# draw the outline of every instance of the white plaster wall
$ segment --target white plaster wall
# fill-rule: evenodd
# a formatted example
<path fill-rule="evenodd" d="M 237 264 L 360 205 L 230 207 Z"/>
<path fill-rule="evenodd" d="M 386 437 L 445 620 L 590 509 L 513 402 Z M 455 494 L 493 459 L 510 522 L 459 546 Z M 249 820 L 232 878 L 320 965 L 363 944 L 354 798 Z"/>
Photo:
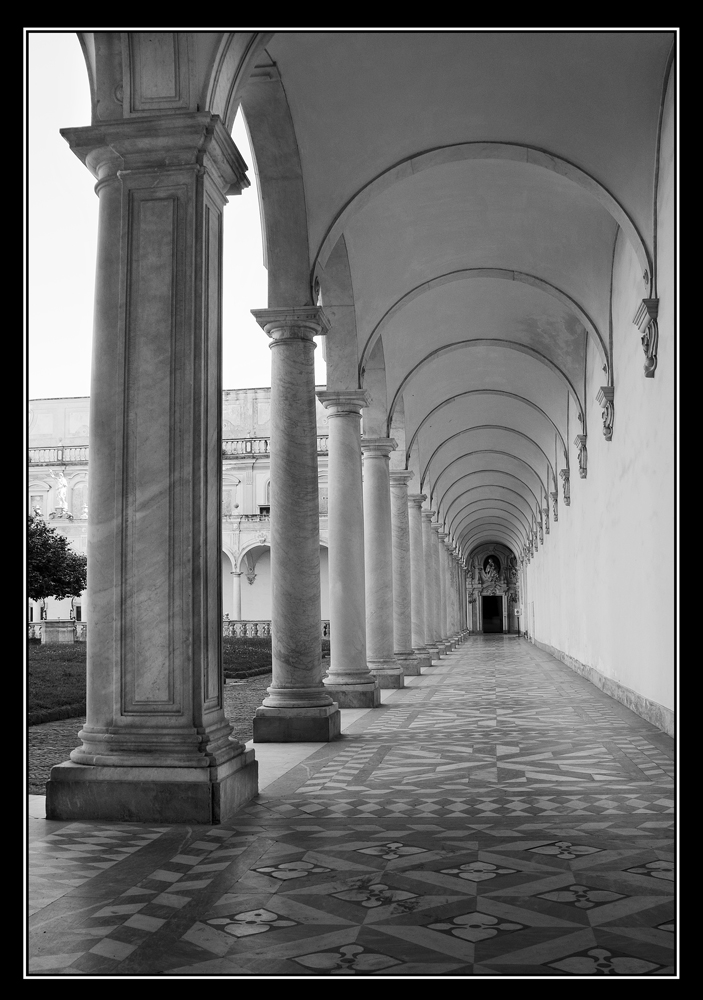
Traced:
<path fill-rule="evenodd" d="M 643 295 L 643 280 L 633 251 L 621 232 L 618 238 L 614 263 L 613 314 L 615 409 L 613 440 L 609 443 L 603 438 L 600 407 L 594 399 L 605 378 L 597 351 L 589 344 L 587 396 L 588 450 L 588 477 L 580 480 L 576 451 L 572 442 L 579 428 L 574 420 L 570 431 L 571 507 L 564 507 L 560 488 L 559 519 L 527 568 L 528 599 L 535 602 L 535 639 L 554 647 L 645 698 L 669 709 L 674 709 L 674 279 L 673 267 L 674 219 L 673 100 L 670 85 L 665 104 L 658 195 L 658 261 L 659 331 L 658 365 L 653 379 L 644 378 L 640 335 L 632 321 Z"/>

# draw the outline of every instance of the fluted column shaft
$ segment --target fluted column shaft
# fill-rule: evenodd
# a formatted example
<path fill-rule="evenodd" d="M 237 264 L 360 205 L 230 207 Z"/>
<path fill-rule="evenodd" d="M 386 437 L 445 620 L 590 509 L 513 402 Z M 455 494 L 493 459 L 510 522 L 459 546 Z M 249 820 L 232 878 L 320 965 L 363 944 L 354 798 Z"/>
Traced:
<path fill-rule="evenodd" d="M 420 674 L 420 666 L 412 645 L 412 591 L 410 537 L 408 509 L 408 482 L 413 478 L 414 472 L 403 470 L 391 470 L 390 476 L 391 512 L 393 549 L 394 637 L 394 651 L 396 659 L 400 661 L 405 676 Z"/>
<path fill-rule="evenodd" d="M 324 680 L 325 687 L 341 708 L 374 707 L 380 703 L 380 688 L 367 663 L 363 493 L 360 431 L 361 411 L 370 402 L 368 392 L 361 390 L 319 392 L 318 397 L 328 412 L 328 506 L 329 600 L 331 651 L 330 668 Z"/>
<path fill-rule="evenodd" d="M 253 314 L 271 340 L 271 488 L 272 686 L 254 718 L 254 742 L 279 742 L 329 740 L 339 734 L 340 712 L 326 691 L 322 681 L 320 624 L 321 618 L 319 540 L 319 513 L 316 405 L 314 367 L 314 336 L 326 331 L 329 325 L 320 307 L 255 310 Z"/>
<path fill-rule="evenodd" d="M 382 687 L 403 687 L 403 672 L 394 655 L 393 547 L 390 497 L 389 456 L 396 446 L 394 439 L 362 437 L 364 518 L 365 532 L 366 622 L 367 663 Z"/>
<path fill-rule="evenodd" d="M 434 535 L 432 529 L 432 521 L 434 514 L 433 510 L 423 509 L 421 513 L 425 585 L 424 589 L 425 603 L 425 644 L 432 658 L 437 658 L 439 654 L 435 622 L 435 598 L 436 586 L 434 568 Z"/>
<path fill-rule="evenodd" d="M 410 494 L 408 498 L 408 509 L 410 544 L 411 574 L 411 618 L 412 644 L 421 666 L 431 666 L 431 657 L 426 647 L 425 618 L 425 570 L 423 550 L 421 504 L 426 498 L 426 494 Z"/>

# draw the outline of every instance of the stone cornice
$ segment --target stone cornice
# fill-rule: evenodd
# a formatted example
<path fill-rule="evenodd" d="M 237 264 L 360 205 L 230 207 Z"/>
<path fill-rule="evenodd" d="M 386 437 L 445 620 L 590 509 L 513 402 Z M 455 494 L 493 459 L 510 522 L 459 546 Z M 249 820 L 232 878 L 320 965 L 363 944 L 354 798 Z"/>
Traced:
<path fill-rule="evenodd" d="M 374 455 L 389 456 L 391 452 L 397 448 L 397 443 L 395 439 L 382 437 L 368 437 L 362 436 L 361 441 L 361 448 L 364 455 Z"/>
<path fill-rule="evenodd" d="M 190 167 L 207 169 L 217 182 L 224 195 L 238 194 L 251 184 L 246 175 L 247 166 L 219 116 L 204 112 L 187 113 L 116 120 L 86 127 L 61 129 L 60 133 L 75 153 L 99 181 L 104 178 L 106 171 L 114 175 L 117 170 L 123 175 L 132 172 L 175 170 Z"/>
<path fill-rule="evenodd" d="M 351 413 L 360 414 L 362 409 L 370 405 L 371 397 L 368 390 L 358 389 L 353 389 L 332 391 L 326 390 L 315 393 L 318 399 L 329 412 L 330 417 L 338 414 Z"/>
<path fill-rule="evenodd" d="M 414 472 L 407 470 L 396 470 L 390 469 L 390 477 L 391 487 L 394 485 L 406 485 L 410 480 L 414 478 Z"/>
<path fill-rule="evenodd" d="M 294 340 L 311 340 L 316 336 L 326 334 L 330 328 L 330 323 L 322 308 L 318 306 L 309 305 L 294 307 L 251 310 L 251 314 L 266 333 L 275 342 L 280 342 Z"/>

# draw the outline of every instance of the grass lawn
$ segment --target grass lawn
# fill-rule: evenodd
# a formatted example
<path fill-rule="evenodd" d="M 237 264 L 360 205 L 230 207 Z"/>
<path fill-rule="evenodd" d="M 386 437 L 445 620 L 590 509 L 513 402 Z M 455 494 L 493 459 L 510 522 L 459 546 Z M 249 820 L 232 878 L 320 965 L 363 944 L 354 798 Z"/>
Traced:
<path fill-rule="evenodd" d="M 28 644 L 27 697 L 27 717 L 30 725 L 47 719 L 47 714 L 74 705 L 76 716 L 85 712 L 86 672 L 86 643 L 44 645 L 32 640 Z M 224 676 L 229 679 L 241 679 L 271 673 L 271 637 L 242 638 L 223 637 L 223 660 Z M 328 656 L 330 647 L 329 640 L 322 640 L 322 654 Z"/>

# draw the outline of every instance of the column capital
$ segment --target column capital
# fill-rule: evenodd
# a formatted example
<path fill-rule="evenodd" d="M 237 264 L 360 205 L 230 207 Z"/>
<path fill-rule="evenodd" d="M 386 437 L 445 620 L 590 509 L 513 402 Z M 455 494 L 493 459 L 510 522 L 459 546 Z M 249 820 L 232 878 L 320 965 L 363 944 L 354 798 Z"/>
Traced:
<path fill-rule="evenodd" d="M 238 194 L 251 183 L 246 176 L 246 164 L 219 116 L 206 112 L 188 112 L 154 117 L 119 119 L 87 127 L 61 129 L 60 133 L 73 151 L 99 181 L 104 180 L 106 173 L 123 177 L 131 173 L 142 173 L 158 170 L 178 171 L 187 168 L 209 172 L 217 181 L 223 195 Z"/>
<path fill-rule="evenodd" d="M 437 521 L 431 523 L 430 527 L 437 533 L 437 534 L 439 538 L 439 534 L 442 530 L 442 527 L 441 522 Z"/>
<path fill-rule="evenodd" d="M 251 310 L 251 314 L 273 342 L 272 346 L 280 342 L 299 340 L 312 342 L 315 336 L 326 334 L 330 328 L 330 322 L 321 307 L 312 305 L 286 308 L 261 309 Z"/>
<path fill-rule="evenodd" d="M 432 519 L 435 515 L 436 511 L 429 509 L 422 509 L 421 514 L 422 518 L 426 520 L 431 525 Z"/>
<path fill-rule="evenodd" d="M 351 414 L 360 415 L 362 409 L 370 405 L 371 397 L 368 390 L 356 389 L 347 389 L 349 390 L 321 391 L 316 393 L 318 399 L 328 412 L 329 417 L 338 415 Z"/>
<path fill-rule="evenodd" d="M 391 488 L 395 485 L 400 485 L 407 486 L 408 482 L 414 477 L 414 473 L 412 471 L 404 470 L 396 470 L 390 469 L 390 478 Z"/>
<path fill-rule="evenodd" d="M 408 494 L 408 499 L 409 503 L 421 510 L 421 506 L 423 502 L 427 498 L 425 494 L 419 493 L 421 494 Z"/>
<path fill-rule="evenodd" d="M 361 441 L 361 448 L 364 455 L 377 456 L 389 456 L 391 452 L 397 448 L 397 443 L 395 439 L 378 437 L 370 437 L 362 436 Z"/>

